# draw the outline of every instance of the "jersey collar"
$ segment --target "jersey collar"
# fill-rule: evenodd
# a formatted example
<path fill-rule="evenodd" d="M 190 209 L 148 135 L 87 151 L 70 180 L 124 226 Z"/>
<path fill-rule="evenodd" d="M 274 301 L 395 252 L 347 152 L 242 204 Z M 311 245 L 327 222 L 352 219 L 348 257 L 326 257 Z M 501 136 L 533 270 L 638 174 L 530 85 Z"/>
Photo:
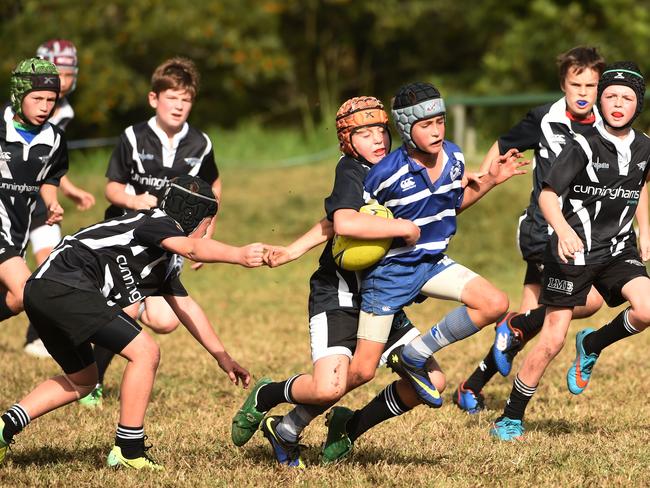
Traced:
<path fill-rule="evenodd" d="M 571 128 L 571 119 L 566 115 L 567 109 L 566 99 L 567 98 L 563 97 L 551 105 L 548 114 L 548 122 L 560 123 L 565 125 Z M 594 125 L 601 120 L 601 116 L 598 111 L 595 104 L 592 109 L 595 119 Z"/>
<path fill-rule="evenodd" d="M 149 119 L 148 124 L 149 126 L 159 139 L 163 147 L 171 150 L 175 150 L 178 146 L 181 140 L 187 135 L 189 129 L 189 125 L 186 121 L 180 131 L 172 137 L 172 144 L 170 148 L 169 143 L 169 138 L 163 130 L 157 126 L 155 116 L 154 116 Z"/>
<path fill-rule="evenodd" d="M 52 125 L 47 121 L 41 128 L 40 132 L 34 137 L 30 143 L 27 143 L 20 135 L 15 128 L 13 124 L 13 118 L 15 114 L 11 107 L 12 106 L 7 106 L 4 112 L 3 116 L 6 132 L 5 140 L 9 143 L 19 143 L 28 148 L 32 147 L 38 144 L 46 144 L 44 145 L 54 146 L 56 137 Z"/>

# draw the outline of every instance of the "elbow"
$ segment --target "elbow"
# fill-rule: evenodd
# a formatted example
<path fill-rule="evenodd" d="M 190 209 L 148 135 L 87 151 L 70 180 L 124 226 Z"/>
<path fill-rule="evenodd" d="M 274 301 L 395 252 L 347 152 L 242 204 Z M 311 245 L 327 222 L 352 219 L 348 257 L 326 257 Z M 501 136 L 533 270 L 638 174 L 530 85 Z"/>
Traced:
<path fill-rule="evenodd" d="M 345 219 L 341 219 L 337 220 L 335 219 L 333 223 L 333 230 L 336 235 L 347 237 L 351 234 L 351 228 L 353 228 L 349 224 Z"/>

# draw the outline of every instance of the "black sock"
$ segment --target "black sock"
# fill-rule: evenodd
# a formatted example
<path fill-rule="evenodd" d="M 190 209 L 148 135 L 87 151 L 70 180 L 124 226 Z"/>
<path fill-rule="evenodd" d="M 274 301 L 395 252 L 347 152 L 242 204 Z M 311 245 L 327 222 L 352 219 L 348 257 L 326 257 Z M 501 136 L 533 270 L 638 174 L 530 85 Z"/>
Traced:
<path fill-rule="evenodd" d="M 15 435 L 23 430 L 29 423 L 31 419 L 30 419 L 29 415 L 22 406 L 18 404 L 15 404 L 0 417 L 4 423 L 4 427 L 2 432 L 2 436 L 6 444 L 9 444 Z"/>
<path fill-rule="evenodd" d="M 492 352 L 492 348 L 490 348 L 485 358 L 481 361 L 479 365 L 467 380 L 464 382 L 463 386 L 465 389 L 469 389 L 476 394 L 480 393 L 483 388 L 498 371 Z"/>
<path fill-rule="evenodd" d="M 522 339 L 524 343 L 527 342 L 534 337 L 541 329 L 543 325 L 546 311 L 546 306 L 541 306 L 522 314 L 517 315 L 510 320 L 511 327 L 519 330 L 522 334 Z"/>
<path fill-rule="evenodd" d="M 31 343 L 39 339 L 39 336 L 37 331 L 31 322 L 29 322 L 25 338 L 25 343 L 26 345 Z"/>
<path fill-rule="evenodd" d="M 399 396 L 397 390 L 397 380 L 383 390 L 370 402 L 360 410 L 355 411 L 354 415 L 349 420 L 346 427 L 349 438 L 353 442 L 364 433 L 376 425 L 386 420 L 403 414 L 412 409 L 405 405 Z"/>
<path fill-rule="evenodd" d="M 522 420 L 528 403 L 532 397 L 536 390 L 537 386 L 530 387 L 522 382 L 517 374 L 517 376 L 514 381 L 512 390 L 505 407 L 503 416 L 512 419 Z"/>
<path fill-rule="evenodd" d="M 586 336 L 583 341 L 583 348 L 587 354 L 600 354 L 604 348 L 620 340 L 635 334 L 640 333 L 629 322 L 628 316 L 630 308 L 627 308 L 617 316 L 610 322 L 594 332 Z"/>
<path fill-rule="evenodd" d="M 98 383 L 103 385 L 104 378 L 106 371 L 115 355 L 115 353 L 99 345 L 94 345 L 94 355 L 98 370 Z"/>
<path fill-rule="evenodd" d="M 284 381 L 270 383 L 262 387 L 258 390 L 256 404 L 256 409 L 261 412 L 266 412 L 278 405 L 282 403 L 296 403 L 291 395 L 291 389 L 293 382 L 302 374 L 298 374 Z"/>
<path fill-rule="evenodd" d="M 119 424 L 116 431 L 115 444 L 116 446 L 120 447 L 122 455 L 123 456 L 128 459 L 135 459 L 144 455 L 144 430 L 143 426 L 135 427 L 129 427 Z"/>
<path fill-rule="evenodd" d="M 0 321 L 3 321 L 7 319 L 16 315 L 18 315 L 10 309 L 6 303 L 6 299 L 7 293 L 0 293 Z"/>

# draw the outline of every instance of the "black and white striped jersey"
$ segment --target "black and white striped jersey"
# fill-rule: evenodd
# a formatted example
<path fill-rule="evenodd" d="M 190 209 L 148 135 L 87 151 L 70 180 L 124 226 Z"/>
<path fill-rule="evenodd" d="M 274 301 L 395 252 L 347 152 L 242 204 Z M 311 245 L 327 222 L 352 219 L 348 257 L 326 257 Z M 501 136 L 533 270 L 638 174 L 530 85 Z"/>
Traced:
<path fill-rule="evenodd" d="M 650 139 L 642 133 L 632 129 L 626 139 L 620 139 L 608 133 L 601 122 L 587 135 L 576 135 L 558 157 L 555 164 L 543 182 L 543 186 L 552 188 L 561 199 L 562 211 L 565 219 L 583 241 L 585 252 L 578 254 L 570 264 L 579 265 L 605 262 L 629 248 L 636 247 L 636 236 L 632 225 L 641 191 L 646 181 L 650 156 Z M 547 248 L 545 260 L 560 262 L 557 252 L 557 235 L 553 232 Z"/>
<path fill-rule="evenodd" d="M 325 311 L 337 309 L 359 310 L 359 281 L 355 272 L 344 270 L 340 268 L 335 264 L 332 253 L 332 239 L 327 242 L 319 260 L 319 266 L 310 279 L 309 314 L 310 318 Z M 334 184 L 331 194 L 324 201 L 327 218 L 331 221 L 336 210 L 347 208 L 357 210 L 366 204 L 363 198 L 363 183 L 370 167 L 348 156 L 342 156 L 337 165 Z"/>
<path fill-rule="evenodd" d="M 157 197 L 161 196 L 164 188 L 170 179 L 182 175 L 197 176 L 212 185 L 219 175 L 215 161 L 211 141 L 207 135 L 185 123 L 181 131 L 174 136 L 172 147 L 169 147 L 169 138 L 156 124 L 154 116 L 149 120 L 129 127 L 121 134 L 120 139 L 112 154 L 106 174 L 109 180 L 125 184 L 127 193 L 132 194 L 141 194 L 147 192 Z"/>
<path fill-rule="evenodd" d="M 532 189 L 529 203 L 520 220 L 518 236 L 520 250 L 524 258 L 536 261 L 542 260 L 549 234 L 549 228 L 538 205 L 538 200 L 542 187 L 542 183 L 550 171 L 558 155 L 575 134 L 583 134 L 591 130 L 593 124 L 601 119 L 595 107 L 593 120 L 585 123 L 570 119 L 567 113 L 566 101 L 564 97 L 558 101 L 533 108 L 526 115 L 523 119 L 498 140 L 499 151 L 502 155 L 510 149 L 515 148 L 521 151 L 534 150 L 534 158 L 532 164 Z"/>
<path fill-rule="evenodd" d="M 109 304 L 124 307 L 152 295 L 188 296 L 179 278 L 178 256 L 163 249 L 160 244 L 168 237 L 186 236 L 176 223 L 159 208 L 145 211 L 129 212 L 122 216 L 107 220 L 85 228 L 70 236 L 66 236 L 56 247 L 45 262 L 34 273 L 29 279 L 45 279 L 61 283 L 77 289 L 101 292 Z"/>
<path fill-rule="evenodd" d="M 57 108 L 53 116 L 47 121 L 52 124 L 65 131 L 68 125 L 73 119 L 75 115 L 74 111 L 71 105 L 66 97 L 59 99 L 57 104 Z"/>
<path fill-rule="evenodd" d="M 28 231 L 41 184 L 59 185 L 60 178 L 68 171 L 68 154 L 64 136 L 62 131 L 49 123 L 45 123 L 31 143 L 27 143 L 16 130 L 13 123 L 14 111 L 9 107 L 5 107 L 0 125 L 0 232 L 1 239 L 24 255 L 28 240 Z"/>

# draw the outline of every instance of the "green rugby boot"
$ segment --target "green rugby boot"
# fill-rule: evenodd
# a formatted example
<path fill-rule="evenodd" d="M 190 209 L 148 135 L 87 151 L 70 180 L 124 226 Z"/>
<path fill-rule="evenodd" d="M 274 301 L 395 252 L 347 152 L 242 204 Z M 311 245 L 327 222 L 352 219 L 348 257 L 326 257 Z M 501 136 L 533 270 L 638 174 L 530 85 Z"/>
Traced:
<path fill-rule="evenodd" d="M 96 408 L 102 406 L 103 390 L 103 384 L 97 384 L 93 391 L 84 397 L 78 400 L 79 404 L 87 408 Z"/>
<path fill-rule="evenodd" d="M 140 457 L 133 459 L 126 458 L 122 455 L 121 448 L 115 445 L 108 454 L 107 461 L 107 466 L 113 468 L 125 467 L 135 469 L 147 469 L 157 471 L 164 470 L 164 467 L 160 464 L 156 462 L 145 453 Z M 149 448 L 145 448 L 146 451 Z"/>
<path fill-rule="evenodd" d="M 348 408 L 335 406 L 330 411 L 326 416 L 326 424 L 328 427 L 327 437 L 321 451 L 321 464 L 326 465 L 336 463 L 349 455 L 353 448 L 353 442 L 349 439 L 346 427 L 348 421 L 353 416 L 354 412 Z"/>
<path fill-rule="evenodd" d="M 0 462 L 1 464 L 4 460 L 7 452 L 9 448 L 10 443 L 5 440 L 3 436 L 4 424 L 5 426 L 4 422 L 0 417 Z"/>
<path fill-rule="evenodd" d="M 232 419 L 231 430 L 231 436 L 233 443 L 237 446 L 242 446 L 247 443 L 257 430 L 266 412 L 261 412 L 256 409 L 258 392 L 263 386 L 272 382 L 271 378 L 262 378 L 255 384 L 242 406 Z"/>

